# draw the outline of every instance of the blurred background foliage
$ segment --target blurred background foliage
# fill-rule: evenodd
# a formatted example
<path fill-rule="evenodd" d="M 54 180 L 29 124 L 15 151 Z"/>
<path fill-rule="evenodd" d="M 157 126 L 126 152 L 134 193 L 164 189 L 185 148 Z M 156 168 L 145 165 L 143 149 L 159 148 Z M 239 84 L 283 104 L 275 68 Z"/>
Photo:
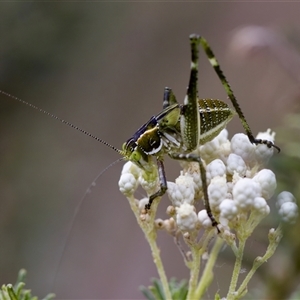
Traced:
<path fill-rule="evenodd" d="M 150 117 L 161 110 L 163 89 L 166 85 L 172 87 L 179 101 L 183 99 L 188 81 L 190 61 L 188 35 L 193 32 L 203 34 L 212 46 L 254 132 L 263 131 L 270 127 L 277 131 L 276 142 L 283 151 L 274 155 L 271 165 L 278 178 L 278 191 L 289 190 L 299 199 L 299 68 L 300 3 L 192 2 L 188 3 L 62 2 L 1 2 L 0 7 L 0 88 L 57 115 L 119 147 Z M 1 94 L 0 109 L 0 166 L 0 283 L 13 282 L 19 268 L 25 268 L 29 272 L 27 284 L 38 296 L 54 291 L 59 299 L 85 298 L 102 299 L 141 299 L 140 285 L 147 285 L 156 273 L 148 247 L 133 217 L 128 204 L 118 191 L 117 183 L 121 167 L 121 163 L 106 171 L 84 204 L 76 220 L 61 263 L 58 267 L 67 231 L 76 205 L 96 175 L 119 156 L 115 153 L 91 139 Z M 258 297 L 273 299 L 286 299 L 296 290 L 299 279 L 299 223 L 285 227 L 285 236 L 275 256 L 261 268 L 249 288 Z M 159 237 L 163 257 L 169 277 L 187 278 L 187 271 L 171 237 L 161 232 Z M 226 94 L 203 54 L 200 61 L 199 94 L 200 98 L 218 98 L 226 100 Z M 254 257 L 263 253 L 266 246 L 268 229 L 279 224 L 275 209 L 248 245 L 244 268 L 249 269 Z M 217 290 L 221 295 L 229 281 L 232 268 L 232 253 L 224 248 L 215 273 L 215 282 L 206 295 L 211 299 Z M 167 161 L 167 178 L 174 179 L 179 169 L 176 162 Z M 230 135 L 243 130 L 237 118 L 229 126 Z M 161 205 L 161 218 L 168 203 L 166 198 Z"/>

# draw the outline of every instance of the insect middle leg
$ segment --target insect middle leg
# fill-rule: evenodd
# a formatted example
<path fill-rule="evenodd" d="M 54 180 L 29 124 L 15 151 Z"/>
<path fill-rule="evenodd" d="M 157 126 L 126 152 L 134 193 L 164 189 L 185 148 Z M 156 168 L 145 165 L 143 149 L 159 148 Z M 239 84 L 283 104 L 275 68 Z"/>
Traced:
<path fill-rule="evenodd" d="M 214 217 L 210 207 L 208 193 L 208 187 L 207 183 L 206 170 L 202 161 L 199 155 L 191 153 L 189 154 L 176 154 L 172 155 L 172 158 L 177 160 L 181 160 L 191 162 L 198 162 L 199 166 L 199 169 L 201 177 L 202 184 L 202 188 L 204 199 L 204 204 L 207 214 L 210 219 L 212 223 L 212 226 L 217 227 L 218 233 L 219 232 L 220 232 L 219 228 L 217 226 L 218 224 Z"/>

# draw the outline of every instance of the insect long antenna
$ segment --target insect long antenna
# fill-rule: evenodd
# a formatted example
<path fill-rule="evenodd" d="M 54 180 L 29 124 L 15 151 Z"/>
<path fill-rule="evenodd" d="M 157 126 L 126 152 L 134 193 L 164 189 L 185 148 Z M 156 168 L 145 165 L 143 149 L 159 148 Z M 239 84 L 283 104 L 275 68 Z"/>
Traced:
<path fill-rule="evenodd" d="M 0 89 L 0 93 L 6 96 L 22 103 L 46 115 L 74 129 L 79 131 L 84 134 L 92 138 L 108 147 L 117 152 L 121 155 L 123 156 L 123 152 L 117 148 L 113 146 L 104 140 L 99 138 L 96 136 L 86 131 L 63 119 L 58 117 L 55 115 L 48 112 L 43 109 L 36 106 L 20 98 L 10 94 Z"/>
<path fill-rule="evenodd" d="M 104 169 L 96 176 L 83 195 L 77 205 L 75 209 L 67 230 L 65 239 L 64 239 L 60 256 L 58 263 L 56 267 L 54 278 L 51 289 L 53 291 L 56 283 L 56 279 L 64 257 L 66 250 L 66 248 L 71 237 L 72 230 L 74 225 L 74 223 L 78 215 L 79 211 L 81 211 L 82 206 L 86 197 L 90 194 L 92 190 L 96 185 L 96 183 L 101 176 L 109 169 L 113 166 L 122 161 L 126 159 L 122 157 L 113 162 Z"/>

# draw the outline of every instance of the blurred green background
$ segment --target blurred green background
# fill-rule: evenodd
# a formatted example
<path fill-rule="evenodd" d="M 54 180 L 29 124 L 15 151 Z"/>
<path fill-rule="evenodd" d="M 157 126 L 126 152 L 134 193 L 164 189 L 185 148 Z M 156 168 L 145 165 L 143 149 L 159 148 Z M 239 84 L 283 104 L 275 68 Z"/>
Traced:
<path fill-rule="evenodd" d="M 281 126 L 285 115 L 296 110 L 299 96 L 298 80 L 278 58 L 263 36 L 259 36 L 262 46 L 246 48 L 236 36 L 243 26 L 262 26 L 289 40 L 291 48 L 299 46 L 300 23 L 299 19 L 300 3 L 200 2 L 175 3 L 145 2 L 133 3 L 117 2 L 80 2 L 68 3 L 9 2 L 0 4 L 0 88 L 67 120 L 118 147 L 152 116 L 161 110 L 164 86 L 172 87 L 179 101 L 183 101 L 188 81 L 190 62 L 189 33 L 198 33 L 206 37 L 213 48 L 249 122 L 254 133 Z M 56 293 L 58 299 L 137 299 L 142 297 L 137 287 L 150 284 L 150 278 L 157 276 L 148 246 L 131 212 L 127 200 L 119 193 L 117 184 L 122 164 L 115 165 L 103 175 L 84 204 L 77 217 L 60 266 L 56 272 L 69 225 L 76 206 L 89 185 L 100 171 L 118 158 L 118 154 L 78 132 L 5 96 L 0 95 L 0 133 L 1 137 L 0 150 L 0 284 L 14 281 L 20 267 L 28 270 L 27 286 L 40 296 L 50 292 Z M 180 279 L 188 277 L 188 272 L 171 237 L 161 232 L 159 238 L 168 276 L 175 276 Z M 226 100 L 226 94 L 204 55 L 200 56 L 199 97 L 204 98 L 218 98 Z M 282 248 L 252 283 L 253 287 L 266 289 L 270 271 L 275 277 L 279 266 L 292 265 L 291 242 L 285 240 Z M 213 297 L 215 290 L 225 294 L 232 267 L 230 258 L 225 255 L 215 271 L 216 281 L 206 298 Z M 268 229 L 271 225 L 267 223 L 246 250 L 251 254 L 245 265 L 246 270 L 255 255 L 263 254 Z M 178 163 L 167 160 L 167 177 L 172 181 L 178 174 Z M 237 118 L 229 126 L 230 135 L 243 130 Z M 299 179 L 296 169 L 293 179 L 294 187 L 287 184 L 292 193 Z M 276 167 L 284 174 L 282 180 L 289 179 L 283 164 Z M 291 239 L 299 243 L 300 236 L 296 235 Z M 161 207 L 165 207 L 169 204 L 167 197 Z M 274 155 L 274 160 L 280 159 L 280 155 Z M 291 284 L 289 291 L 294 289 L 295 284 Z M 292 57 L 288 51 L 287 62 Z M 284 141 L 279 144 L 284 151 Z M 293 66 L 297 66 L 297 54 Z"/>

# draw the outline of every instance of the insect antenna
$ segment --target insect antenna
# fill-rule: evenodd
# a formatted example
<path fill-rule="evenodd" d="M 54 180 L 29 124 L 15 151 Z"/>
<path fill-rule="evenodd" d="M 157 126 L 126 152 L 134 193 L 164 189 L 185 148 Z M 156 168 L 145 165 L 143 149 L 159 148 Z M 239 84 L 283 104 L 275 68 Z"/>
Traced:
<path fill-rule="evenodd" d="M 113 146 L 107 142 L 69 122 L 55 115 L 20 98 L 2 90 L 0 90 L 0 94 L 1 94 L 28 106 L 56 120 L 86 135 L 103 144 L 123 156 L 122 157 L 113 162 L 100 172 L 94 179 L 87 189 L 78 203 L 75 209 L 67 230 L 65 239 L 62 246 L 62 251 L 56 269 L 55 267 L 54 278 L 51 289 L 52 291 L 55 287 L 57 275 L 62 263 L 63 258 L 65 254 L 67 245 L 70 239 L 75 220 L 87 196 L 91 193 L 92 189 L 96 186 L 96 183 L 101 176 L 110 168 L 120 162 L 126 159 L 124 152 Z"/>
<path fill-rule="evenodd" d="M 113 146 L 104 140 L 99 138 L 98 137 L 94 135 L 63 119 L 55 115 L 48 112 L 43 109 L 36 106 L 20 98 L 10 94 L 0 89 L 0 93 L 6 96 L 22 103 L 46 115 L 74 129 L 79 131 L 84 134 L 105 145 L 118 153 L 123 156 L 123 152 L 117 148 Z"/>
<path fill-rule="evenodd" d="M 72 231 L 74 226 L 74 223 L 77 217 L 79 212 L 81 209 L 84 202 L 84 201 L 89 194 L 91 194 L 93 188 L 95 187 L 98 180 L 105 172 L 113 166 L 122 161 L 126 159 L 127 158 L 121 157 L 107 166 L 96 176 L 92 182 L 88 187 L 78 203 L 75 209 L 66 232 L 66 236 L 63 242 L 62 248 L 58 263 L 55 269 L 54 275 L 54 279 L 52 283 L 51 290 L 54 290 L 58 273 L 60 269 L 66 251 L 67 245 L 70 240 Z"/>

